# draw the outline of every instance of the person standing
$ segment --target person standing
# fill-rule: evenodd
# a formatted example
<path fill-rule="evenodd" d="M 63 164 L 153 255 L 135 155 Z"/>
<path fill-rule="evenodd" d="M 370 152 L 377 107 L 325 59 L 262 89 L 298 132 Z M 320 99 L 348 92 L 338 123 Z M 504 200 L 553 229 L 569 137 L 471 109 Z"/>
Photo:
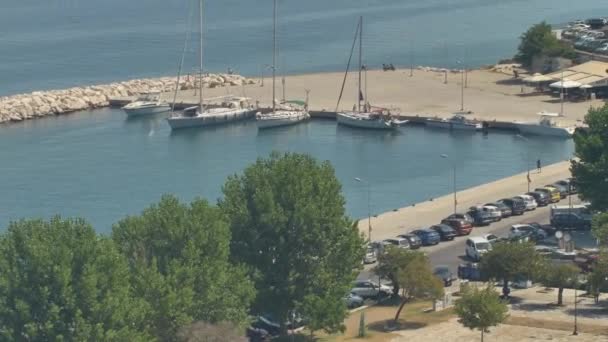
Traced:
<path fill-rule="evenodd" d="M 541 173 L 542 169 L 541 168 L 541 161 L 539 158 L 537 161 L 537 172 L 540 173 Z"/>

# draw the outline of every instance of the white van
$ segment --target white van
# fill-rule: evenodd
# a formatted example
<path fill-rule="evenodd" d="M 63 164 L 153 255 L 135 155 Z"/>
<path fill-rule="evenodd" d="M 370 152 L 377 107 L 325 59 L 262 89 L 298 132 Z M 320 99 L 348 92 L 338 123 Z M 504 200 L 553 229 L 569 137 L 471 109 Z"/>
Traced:
<path fill-rule="evenodd" d="M 492 249 L 490 242 L 486 239 L 482 237 L 471 237 L 466 240 L 465 251 L 465 255 L 469 258 L 475 261 L 480 261 L 482 255 L 486 253 Z"/>

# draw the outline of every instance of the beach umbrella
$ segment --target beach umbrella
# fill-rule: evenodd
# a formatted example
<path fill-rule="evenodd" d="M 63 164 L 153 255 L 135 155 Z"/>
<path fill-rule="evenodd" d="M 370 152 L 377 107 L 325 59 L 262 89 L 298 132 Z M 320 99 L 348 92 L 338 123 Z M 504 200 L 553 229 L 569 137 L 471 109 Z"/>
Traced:
<path fill-rule="evenodd" d="M 550 87 L 557 88 L 567 89 L 580 87 L 582 85 L 581 83 L 564 78 L 564 79 L 554 83 L 550 84 Z"/>

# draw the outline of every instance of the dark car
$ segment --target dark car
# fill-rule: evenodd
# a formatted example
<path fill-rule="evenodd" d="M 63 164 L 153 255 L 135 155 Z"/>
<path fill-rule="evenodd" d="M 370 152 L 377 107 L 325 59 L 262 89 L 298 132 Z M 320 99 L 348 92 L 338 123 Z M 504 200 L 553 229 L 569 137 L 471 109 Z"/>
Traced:
<path fill-rule="evenodd" d="M 437 277 L 443 281 L 445 287 L 448 287 L 452 285 L 452 281 L 456 279 L 453 274 L 447 266 L 439 265 L 441 266 L 436 266 L 433 271 L 433 274 Z"/>
<path fill-rule="evenodd" d="M 553 187 L 558 189 L 560 194 L 560 196 L 563 200 L 565 198 L 569 195 L 569 191 L 568 187 L 564 186 L 560 184 L 555 183 L 553 184 L 548 184 L 544 186 L 549 187 Z"/>
<path fill-rule="evenodd" d="M 568 179 L 564 180 L 561 180 L 554 183 L 556 185 L 558 185 L 566 188 L 567 189 L 569 194 L 575 194 L 577 193 L 577 189 L 572 179 Z"/>
<path fill-rule="evenodd" d="M 508 198 L 498 201 L 498 203 L 502 203 L 506 205 L 511 209 L 512 215 L 522 215 L 524 214 L 526 210 L 526 206 L 525 202 L 521 199 L 517 198 Z"/>
<path fill-rule="evenodd" d="M 467 214 L 471 217 L 473 218 L 474 225 L 477 226 L 483 226 L 488 225 L 496 220 L 486 212 L 482 211 L 479 207 L 471 207 L 468 212 Z"/>
<path fill-rule="evenodd" d="M 411 233 L 414 234 L 419 237 L 422 242 L 422 246 L 434 245 L 438 244 L 440 241 L 440 235 L 435 231 L 427 228 L 425 229 L 420 229 L 412 231 Z"/>
<path fill-rule="evenodd" d="M 531 222 L 533 223 L 524 223 L 538 229 L 540 229 L 546 232 L 548 236 L 550 236 L 554 235 L 557 230 L 554 226 L 547 224 L 542 224 L 535 222 Z"/>
<path fill-rule="evenodd" d="M 558 229 L 566 229 L 583 230 L 587 230 L 591 228 L 591 219 L 588 217 L 581 216 L 576 213 L 569 213 L 558 213 L 553 215 L 550 220 L 551 225 Z"/>
<path fill-rule="evenodd" d="M 447 225 L 454 229 L 459 236 L 468 235 L 472 232 L 473 226 L 473 219 L 468 215 L 468 219 L 460 218 L 447 218 L 441 221 L 441 224 Z"/>
<path fill-rule="evenodd" d="M 434 225 L 429 228 L 435 231 L 440 234 L 440 239 L 443 241 L 450 241 L 452 240 L 458 235 L 456 231 L 451 226 L 444 224 L 440 224 L 438 225 Z"/>
<path fill-rule="evenodd" d="M 413 234 L 410 233 L 406 234 L 398 235 L 398 237 L 408 240 L 410 247 L 410 249 L 417 249 L 421 247 L 422 246 L 422 242 L 420 238 Z"/>
<path fill-rule="evenodd" d="M 474 219 L 467 213 L 454 213 L 444 219 L 445 220 L 454 219 L 458 219 L 463 220 L 473 225 L 474 221 Z"/>
<path fill-rule="evenodd" d="M 496 201 L 498 202 L 484 204 L 486 205 L 484 206 L 492 206 L 497 207 L 501 214 L 501 217 L 504 218 L 509 217 L 512 215 L 512 211 L 510 207 L 503 203 L 499 201 Z"/>
<path fill-rule="evenodd" d="M 529 192 L 525 194 L 532 196 L 535 200 L 537 202 L 538 206 L 547 206 L 550 202 L 550 198 L 545 192 L 541 192 L 536 191 L 532 192 Z"/>

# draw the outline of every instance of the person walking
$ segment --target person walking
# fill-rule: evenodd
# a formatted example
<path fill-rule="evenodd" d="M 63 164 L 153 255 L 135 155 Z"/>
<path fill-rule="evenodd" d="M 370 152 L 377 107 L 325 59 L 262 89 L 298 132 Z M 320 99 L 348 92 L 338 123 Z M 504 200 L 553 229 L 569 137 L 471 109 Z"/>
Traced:
<path fill-rule="evenodd" d="M 539 158 L 537 161 L 537 172 L 540 173 L 541 173 L 542 170 L 541 165 L 541 161 Z"/>

